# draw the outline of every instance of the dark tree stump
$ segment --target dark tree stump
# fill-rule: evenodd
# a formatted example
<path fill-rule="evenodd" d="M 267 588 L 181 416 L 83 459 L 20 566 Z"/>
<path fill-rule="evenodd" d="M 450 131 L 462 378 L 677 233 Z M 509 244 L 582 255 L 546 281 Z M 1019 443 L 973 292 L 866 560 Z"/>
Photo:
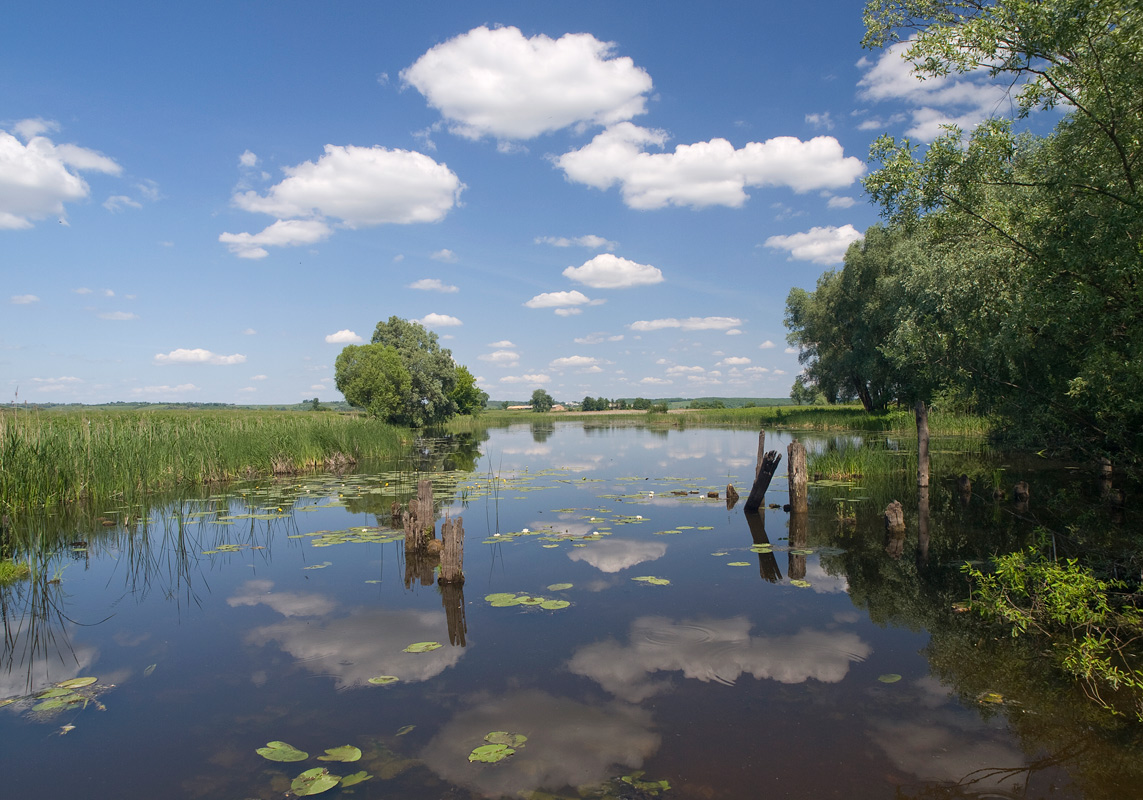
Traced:
<path fill-rule="evenodd" d="M 776 451 L 769 451 L 764 456 L 762 465 L 758 471 L 752 488 L 744 507 L 745 513 L 756 513 L 763 503 L 764 497 L 776 469 L 781 459 L 781 455 Z"/>
<path fill-rule="evenodd" d="M 808 490 L 807 486 L 808 478 L 806 463 L 806 453 L 804 445 L 795 439 L 788 445 L 788 477 L 791 512 L 803 513 L 808 511 Z"/>
<path fill-rule="evenodd" d="M 464 534 L 462 518 L 458 517 L 451 520 L 447 520 L 442 524 L 441 537 L 443 544 L 441 555 L 441 568 L 439 582 L 443 584 L 455 583 L 460 584 L 464 582 L 463 568 Z"/>
<path fill-rule="evenodd" d="M 886 506 L 884 517 L 886 531 L 892 534 L 904 534 L 905 530 L 905 523 L 903 507 L 899 501 L 895 500 Z"/>

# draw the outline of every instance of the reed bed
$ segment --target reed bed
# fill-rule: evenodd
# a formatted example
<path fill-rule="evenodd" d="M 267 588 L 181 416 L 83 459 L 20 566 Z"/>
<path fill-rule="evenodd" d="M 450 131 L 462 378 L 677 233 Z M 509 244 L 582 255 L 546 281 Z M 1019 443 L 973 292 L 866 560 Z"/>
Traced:
<path fill-rule="evenodd" d="M 344 466 L 364 458 L 387 456 L 398 451 L 407 432 L 364 417 L 326 413 L 225 410 L 185 410 L 139 411 L 97 410 L 77 412 L 30 411 L 18 409 L 0 412 L 0 511 L 41 508 L 95 499 L 134 498 L 148 492 L 227 481 L 236 478 Z"/>

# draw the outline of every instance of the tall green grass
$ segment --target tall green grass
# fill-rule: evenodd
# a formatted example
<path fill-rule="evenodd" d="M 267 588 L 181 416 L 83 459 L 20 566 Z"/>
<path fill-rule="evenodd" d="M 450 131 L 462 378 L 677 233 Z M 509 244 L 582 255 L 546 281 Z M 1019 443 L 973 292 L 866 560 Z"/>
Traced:
<path fill-rule="evenodd" d="M 231 410 L 99 411 L 62 412 L 10 410 L 0 411 L 0 511 L 40 508 L 88 500 L 137 497 L 147 492 L 269 474 L 343 465 L 360 459 L 390 455 L 400 448 L 404 431 L 367 418 L 337 414 Z"/>

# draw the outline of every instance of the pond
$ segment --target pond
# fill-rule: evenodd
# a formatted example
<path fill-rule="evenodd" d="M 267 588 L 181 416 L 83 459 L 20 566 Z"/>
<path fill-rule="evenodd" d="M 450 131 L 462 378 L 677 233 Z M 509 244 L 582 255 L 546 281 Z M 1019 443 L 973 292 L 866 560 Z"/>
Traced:
<path fill-rule="evenodd" d="M 1038 666 L 1036 655 L 964 619 L 953 607 L 968 594 L 959 565 L 1031 542 L 1042 519 L 982 493 L 961 499 L 952 476 L 935 467 L 927 531 L 921 532 L 916 492 L 906 479 L 886 490 L 825 481 L 811 487 L 811 514 L 790 524 L 784 458 L 767 496 L 768 509 L 752 521 L 724 498 L 728 482 L 746 496 L 753 476 L 758 435 L 745 431 L 562 424 L 489 430 L 482 441 L 429 442 L 401 462 L 350 475 L 315 475 L 226 487 L 226 491 L 138 510 L 115 508 L 42 534 L 61 545 L 43 557 L 37 579 L 0 591 L 5 636 L 0 675 L 0 753 L 6 798 L 274 798 L 324 789 L 328 798 L 604 797 L 751 798 L 1139 797 L 1143 758 L 1135 725 L 1095 722 L 1080 693 Z M 422 477 L 432 477 L 439 518 L 461 516 L 466 536 L 463 588 L 440 589 L 429 565 L 406 562 L 402 536 L 388 527 L 391 501 L 407 500 Z M 886 491 L 907 506 L 905 538 L 887 539 L 881 519 Z M 1033 482 L 1036 487 L 1069 479 L 1045 465 Z M 784 453 L 790 434 L 769 432 L 766 446 Z M 812 451 L 837 440 L 802 436 Z"/>

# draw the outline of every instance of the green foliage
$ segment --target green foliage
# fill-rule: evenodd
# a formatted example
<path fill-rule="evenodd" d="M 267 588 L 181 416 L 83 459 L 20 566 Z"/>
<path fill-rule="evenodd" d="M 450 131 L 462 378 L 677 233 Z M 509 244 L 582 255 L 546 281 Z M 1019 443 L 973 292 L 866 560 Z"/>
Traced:
<path fill-rule="evenodd" d="M 1126 587 L 1122 582 L 1102 580 L 1073 560 L 1060 562 L 1047 558 L 1034 548 L 992 558 L 993 571 L 988 574 L 968 564 L 963 569 L 974 586 L 971 607 L 981 616 L 1006 626 L 1013 638 L 1030 634 L 1052 643 L 1051 654 L 1060 668 L 1081 682 L 1088 696 L 1111 713 L 1122 713 L 1116 701 L 1128 698 L 1136 717 L 1143 721 L 1143 677 L 1139 654 L 1133 644 L 1143 632 L 1143 615 L 1130 602 L 1134 596 L 1122 594 Z"/>
<path fill-rule="evenodd" d="M 458 415 L 473 415 L 478 414 L 484 410 L 489 398 L 488 394 L 477 386 L 475 378 L 466 366 L 458 365 L 456 369 L 456 383 L 450 397 L 456 407 Z"/>
<path fill-rule="evenodd" d="M 554 405 L 554 400 L 544 389 L 536 389 L 531 396 L 531 401 L 532 411 L 542 413 L 550 411 Z"/>
<path fill-rule="evenodd" d="M 335 360 L 335 379 L 337 388 L 351 405 L 363 409 L 372 416 L 394 424 L 406 424 L 407 400 L 413 389 L 412 378 L 395 347 L 378 344 L 364 345 L 347 345 Z"/>
<path fill-rule="evenodd" d="M 456 413 L 457 408 L 452 396 L 458 381 L 457 370 L 450 351 L 439 346 L 438 336 L 419 323 L 393 316 L 387 321 L 378 323 L 372 338 L 372 344 L 394 349 L 409 380 L 406 386 L 401 373 L 385 372 L 388 379 L 403 379 L 397 389 L 374 388 L 383 394 L 393 393 L 397 396 L 395 402 L 385 401 L 385 409 L 391 409 L 382 418 L 393 424 L 417 428 L 442 423 Z"/>
<path fill-rule="evenodd" d="M 724 401 L 717 399 L 696 399 L 689 404 L 689 408 L 694 409 L 723 409 L 727 407 Z"/>
<path fill-rule="evenodd" d="M 19 562 L 7 559 L 0 559 L 0 586 L 5 586 L 29 578 L 31 573 L 30 567 L 27 562 Z"/>

